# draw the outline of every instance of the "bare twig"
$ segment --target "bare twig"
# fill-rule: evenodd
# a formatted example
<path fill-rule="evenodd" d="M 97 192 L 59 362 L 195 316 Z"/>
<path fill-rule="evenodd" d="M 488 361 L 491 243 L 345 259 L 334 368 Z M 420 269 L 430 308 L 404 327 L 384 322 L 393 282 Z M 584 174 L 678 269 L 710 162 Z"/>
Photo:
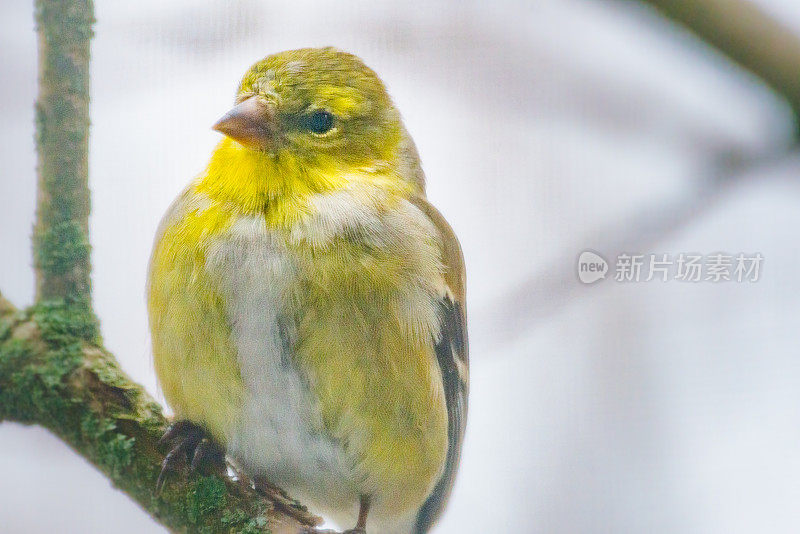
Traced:
<path fill-rule="evenodd" d="M 679 23 L 762 80 L 790 104 L 797 120 L 800 116 L 800 37 L 780 22 L 767 14 L 749 0 L 640 0 L 653 6 L 666 16 Z"/>

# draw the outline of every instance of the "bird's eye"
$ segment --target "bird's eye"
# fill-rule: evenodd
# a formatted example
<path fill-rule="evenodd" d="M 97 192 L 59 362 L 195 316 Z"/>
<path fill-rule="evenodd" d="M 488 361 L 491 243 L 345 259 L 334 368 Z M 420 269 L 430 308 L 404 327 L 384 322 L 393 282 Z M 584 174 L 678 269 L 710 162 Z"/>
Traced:
<path fill-rule="evenodd" d="M 334 122 L 334 117 L 330 112 L 323 110 L 317 110 L 311 114 L 308 118 L 307 126 L 310 131 L 316 134 L 322 134 L 326 133 L 332 129 Z"/>

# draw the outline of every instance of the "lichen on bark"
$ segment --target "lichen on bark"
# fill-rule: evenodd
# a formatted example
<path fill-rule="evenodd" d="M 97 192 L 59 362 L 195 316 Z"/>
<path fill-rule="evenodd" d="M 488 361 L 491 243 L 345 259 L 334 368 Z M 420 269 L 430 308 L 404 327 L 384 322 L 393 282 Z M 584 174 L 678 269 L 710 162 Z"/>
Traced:
<path fill-rule="evenodd" d="M 223 474 L 193 474 L 184 469 L 172 475 L 159 495 L 154 490 L 164 452 L 157 444 L 168 424 L 158 403 L 120 369 L 115 359 L 99 343 L 98 326 L 93 314 L 82 305 L 56 300 L 41 302 L 24 311 L 18 311 L 0 295 L 0 420 L 40 425 L 53 432 L 104 473 L 114 486 L 125 492 L 157 520 L 174 532 L 243 533 L 265 532 L 298 534 L 305 526 L 316 524 L 319 520 L 288 498 L 279 502 L 265 498 L 248 484 Z"/>
<path fill-rule="evenodd" d="M 90 248 L 88 236 L 88 217 L 90 208 L 88 180 L 89 105 L 90 95 L 90 43 L 94 18 L 92 0 L 36 0 L 35 16 L 39 45 L 39 91 L 36 103 L 36 141 L 38 158 L 37 221 L 33 233 L 37 299 L 64 298 L 68 296 L 86 301 L 90 298 Z"/>

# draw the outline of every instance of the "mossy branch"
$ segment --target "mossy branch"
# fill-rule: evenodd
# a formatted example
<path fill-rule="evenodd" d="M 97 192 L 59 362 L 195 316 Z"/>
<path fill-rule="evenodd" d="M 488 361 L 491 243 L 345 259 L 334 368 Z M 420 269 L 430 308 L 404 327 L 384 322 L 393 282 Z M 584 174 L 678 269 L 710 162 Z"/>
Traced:
<path fill-rule="evenodd" d="M 745 69 L 751 72 L 787 101 L 793 110 L 796 122 L 800 123 L 800 37 L 749 0 L 639 0 L 654 7 L 667 17 L 682 25 Z"/>
<path fill-rule="evenodd" d="M 157 443 L 168 425 L 160 406 L 137 384 L 121 371 L 112 355 L 101 347 L 95 317 L 82 306 L 58 301 L 44 301 L 25 311 L 19 311 L 0 295 L 0 420 L 39 425 L 49 429 L 104 473 L 115 486 L 127 494 L 158 521 L 174 532 L 245 533 L 265 532 L 295 534 L 320 521 L 299 504 L 283 495 L 266 498 L 241 477 L 215 474 L 195 475 L 185 469 L 170 476 L 161 493 L 156 495 L 155 484 L 164 455 Z"/>
<path fill-rule="evenodd" d="M 34 231 L 34 255 L 37 299 L 69 298 L 89 305 L 91 288 L 88 228 L 90 201 L 88 182 L 89 94 L 90 43 L 94 18 L 92 0 L 35 0 L 35 15 L 39 46 L 39 91 L 36 103 L 36 139 L 38 158 L 37 216 Z"/>

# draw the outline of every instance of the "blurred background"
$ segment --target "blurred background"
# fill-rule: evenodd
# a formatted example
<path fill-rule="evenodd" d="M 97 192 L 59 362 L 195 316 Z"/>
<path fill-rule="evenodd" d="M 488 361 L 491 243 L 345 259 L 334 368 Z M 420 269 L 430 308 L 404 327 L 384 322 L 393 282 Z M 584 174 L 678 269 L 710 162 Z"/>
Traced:
<path fill-rule="evenodd" d="M 106 344 L 129 374 L 160 398 L 152 366 L 144 299 L 146 265 L 158 220 L 174 197 L 203 168 L 218 136 L 209 126 L 229 108 L 240 77 L 251 63 L 270 53 L 295 47 L 334 45 L 360 55 L 384 79 L 420 149 L 430 197 L 454 226 L 465 251 L 468 275 L 472 381 L 469 427 L 460 476 L 449 509 L 435 532 L 614 533 L 800 532 L 800 414 L 799 301 L 800 155 L 793 148 L 790 108 L 754 78 L 652 10 L 630 1 L 577 0 L 412 2 L 197 0 L 119 2 L 96 0 L 96 36 L 93 42 L 90 172 L 95 303 Z M 157 533 L 165 531 L 78 456 L 42 429 L 0 424 L 0 532 Z M 36 43 L 31 2 L 0 1 L 0 289 L 18 307 L 33 301 L 30 237 L 35 207 L 34 99 L 36 94 Z M 615 282 L 612 276 L 588 286 L 576 278 L 577 255 L 588 247 L 613 262 L 618 253 L 762 253 L 761 277 L 756 283 Z M 800 9 L 795 0 L 758 0 L 758 5 L 800 35 Z"/>

